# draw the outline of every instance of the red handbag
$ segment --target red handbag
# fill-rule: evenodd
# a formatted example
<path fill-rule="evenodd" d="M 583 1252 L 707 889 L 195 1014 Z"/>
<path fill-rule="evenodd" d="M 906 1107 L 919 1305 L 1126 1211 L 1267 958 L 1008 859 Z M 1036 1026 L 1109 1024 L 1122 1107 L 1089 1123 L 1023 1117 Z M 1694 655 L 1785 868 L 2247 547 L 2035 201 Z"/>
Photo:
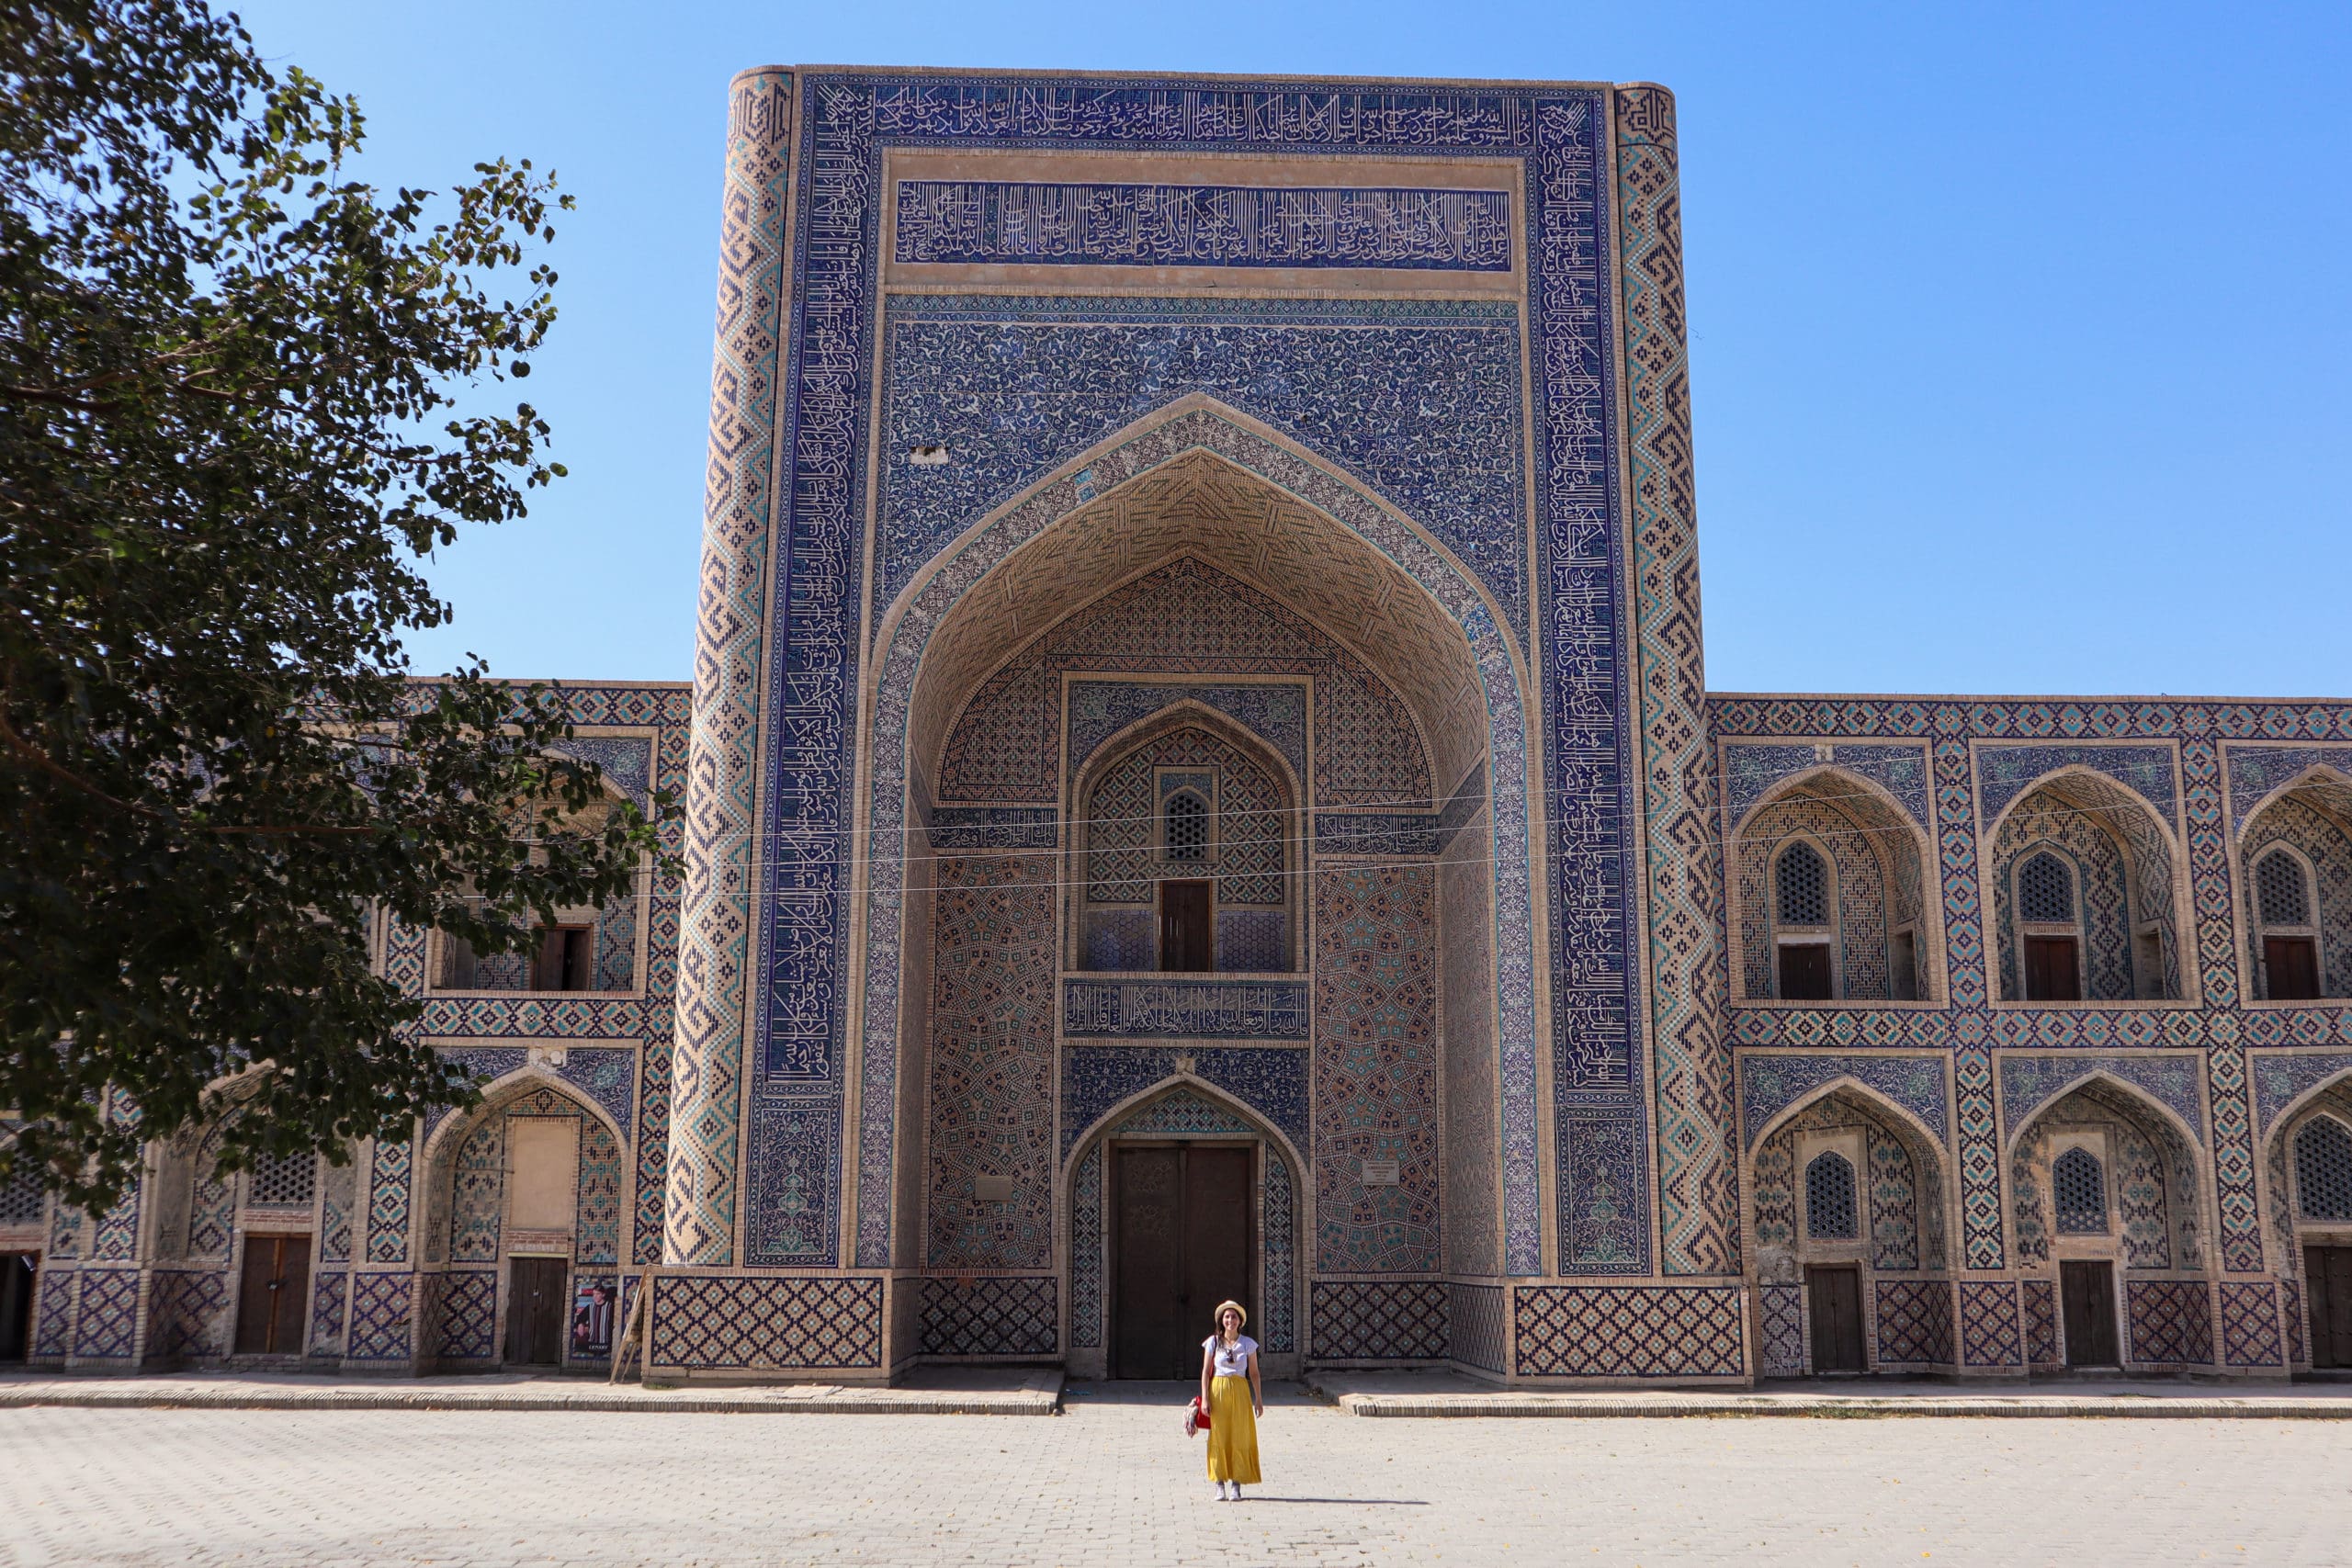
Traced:
<path fill-rule="evenodd" d="M 1194 1396 L 1188 1405 L 1184 1421 L 1184 1431 L 1188 1437 L 1211 1428 L 1211 1416 L 1208 1408 L 1198 1396 Z"/>

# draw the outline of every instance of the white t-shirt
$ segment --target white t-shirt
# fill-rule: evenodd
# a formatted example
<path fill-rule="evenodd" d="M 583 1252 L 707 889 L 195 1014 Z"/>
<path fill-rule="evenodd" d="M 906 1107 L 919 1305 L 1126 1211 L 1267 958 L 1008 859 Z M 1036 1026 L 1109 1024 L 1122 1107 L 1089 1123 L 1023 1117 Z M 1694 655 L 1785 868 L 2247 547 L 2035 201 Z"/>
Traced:
<path fill-rule="evenodd" d="M 1214 1357 L 1214 1375 L 1218 1376 L 1247 1377 L 1249 1359 L 1258 1348 L 1257 1342 L 1244 1333 L 1231 1348 L 1226 1347 L 1220 1335 L 1213 1335 L 1204 1341 L 1204 1348 Z"/>

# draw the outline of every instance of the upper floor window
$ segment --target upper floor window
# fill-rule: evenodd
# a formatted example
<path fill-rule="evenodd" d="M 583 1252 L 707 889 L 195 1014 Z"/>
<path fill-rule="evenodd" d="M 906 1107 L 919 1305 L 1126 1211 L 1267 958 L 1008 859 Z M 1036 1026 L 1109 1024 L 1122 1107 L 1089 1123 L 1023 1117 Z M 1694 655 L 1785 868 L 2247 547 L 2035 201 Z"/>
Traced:
<path fill-rule="evenodd" d="M 252 1206 L 309 1209 L 314 1196 L 318 1156 L 311 1150 L 286 1156 L 263 1156 L 252 1168 L 248 1190 L 248 1201 Z"/>
<path fill-rule="evenodd" d="M 1800 841 L 1791 844 L 1781 853 L 1776 871 L 1776 890 L 1779 923 L 1784 926 L 1818 927 L 1828 924 L 1828 872 L 1823 858 L 1812 845 Z"/>
<path fill-rule="evenodd" d="M 2074 877 L 2071 869 L 2056 856 L 2044 851 L 2030 857 L 2017 873 L 2019 918 L 2030 923 L 2070 923 L 2075 918 Z"/>
<path fill-rule="evenodd" d="M 2052 1177 L 2057 1230 L 2063 1234 L 2107 1234 L 2109 1229 L 2103 1168 L 2097 1156 L 2078 1145 L 2062 1154 L 2052 1165 Z"/>
<path fill-rule="evenodd" d="M 2306 869 L 2300 859 L 2283 848 L 2275 848 L 2259 859 L 2255 871 L 2256 912 L 2259 928 L 2263 996 L 2273 1000 L 2314 1000 L 2324 995 L 2319 958 L 2318 935 Z"/>
<path fill-rule="evenodd" d="M 1170 795 L 1164 808 L 1164 840 L 1166 857 L 1170 862 L 1200 863 L 1208 859 L 1209 837 L 1209 811 L 1204 798 L 1188 788 Z"/>
<path fill-rule="evenodd" d="M 2256 876 L 2259 919 L 2264 927 L 2305 927 L 2311 924 L 2311 903 L 2301 863 L 2285 850 L 2272 850 L 2257 865 Z"/>
<path fill-rule="evenodd" d="M 1805 1175 L 1806 1225 L 1809 1237 L 1817 1240 L 1851 1240 L 1859 1238 L 1860 1229 L 1856 1175 L 1852 1164 L 1842 1154 L 1825 1150 L 1808 1164 Z"/>

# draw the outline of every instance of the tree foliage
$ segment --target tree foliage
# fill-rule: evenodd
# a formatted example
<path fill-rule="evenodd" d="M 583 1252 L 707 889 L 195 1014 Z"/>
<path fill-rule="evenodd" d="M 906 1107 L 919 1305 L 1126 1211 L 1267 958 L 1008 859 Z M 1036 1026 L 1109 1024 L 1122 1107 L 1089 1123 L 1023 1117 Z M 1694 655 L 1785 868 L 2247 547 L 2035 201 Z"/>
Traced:
<path fill-rule="evenodd" d="M 413 1036 L 420 1008 L 372 968 L 379 920 L 441 928 L 485 953 L 519 951 L 557 910 L 627 894 L 655 840 L 647 815 L 628 804 L 585 828 L 573 816 L 602 794 L 598 770 L 551 750 L 571 733 L 557 694 L 495 683 L 477 662 L 436 682 L 413 681 L 401 634 L 448 618 L 417 566 L 461 528 L 523 516 L 526 492 L 561 475 L 536 411 L 479 412 L 495 384 L 524 376 L 555 318 L 553 270 L 533 257 L 568 198 L 527 163 L 485 162 L 449 193 L 377 189 L 349 175 L 364 130 L 357 107 L 297 70 L 268 70 L 239 24 L 194 0 L 33 0 L 0 10 L 0 1101 L 24 1124 L 4 1162 L 35 1161 L 70 1201 L 99 1208 L 120 1194 L 145 1142 L 231 1110 L 224 1164 L 406 1131 L 428 1106 L 465 1102 L 471 1086 Z M 215 1085 L 240 1073 L 233 1107 Z"/>

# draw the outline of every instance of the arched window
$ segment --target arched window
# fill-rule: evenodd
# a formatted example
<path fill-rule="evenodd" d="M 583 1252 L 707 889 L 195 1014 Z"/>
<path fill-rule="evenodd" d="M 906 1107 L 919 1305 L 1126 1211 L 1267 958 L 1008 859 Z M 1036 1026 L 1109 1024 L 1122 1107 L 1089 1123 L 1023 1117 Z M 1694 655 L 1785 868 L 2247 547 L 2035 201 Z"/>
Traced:
<path fill-rule="evenodd" d="M 256 1161 L 251 1172 L 248 1202 L 260 1207 L 309 1209 L 314 1195 L 318 1156 L 309 1150 L 288 1156 L 265 1156 Z"/>
<path fill-rule="evenodd" d="M 1799 840 L 1789 845 L 1780 856 L 1776 871 L 1776 889 L 1779 923 L 1783 926 L 1819 927 L 1828 924 L 1828 871 L 1820 854 L 1812 845 Z"/>
<path fill-rule="evenodd" d="M 2256 913 L 2259 929 L 2264 997 L 2275 1000 L 2315 999 L 2324 995 L 2309 881 L 2303 863 L 2284 848 L 2273 848 L 2257 862 L 2254 874 Z"/>
<path fill-rule="evenodd" d="M 2055 1201 L 2056 1228 L 2061 1234 L 2108 1235 L 2109 1225 L 2103 1168 L 2098 1157 L 2079 1145 L 2062 1154 L 2052 1166 L 2052 1185 Z"/>
<path fill-rule="evenodd" d="M 1807 1166 L 1805 1176 L 1806 1228 L 1809 1237 L 1815 1240 L 1857 1240 L 1860 1232 L 1856 1177 L 1853 1166 L 1844 1156 L 1830 1150 L 1817 1155 Z"/>
<path fill-rule="evenodd" d="M 1180 790 L 1170 796 L 1164 809 L 1164 840 L 1168 861 L 1196 863 L 1207 860 L 1209 837 L 1207 804 L 1200 795 L 1190 790 Z"/>
<path fill-rule="evenodd" d="M 2298 1207 L 2303 1218 L 2331 1221 L 2352 1221 L 2352 1134 L 2334 1120 L 2323 1117 L 2311 1121 L 2297 1136 L 2295 1148 Z"/>
<path fill-rule="evenodd" d="M 2017 881 L 2020 919 L 2034 923 L 2070 923 L 2074 919 L 2075 903 L 2072 870 L 2062 860 L 2045 851 L 2033 855 L 2019 869 Z"/>

